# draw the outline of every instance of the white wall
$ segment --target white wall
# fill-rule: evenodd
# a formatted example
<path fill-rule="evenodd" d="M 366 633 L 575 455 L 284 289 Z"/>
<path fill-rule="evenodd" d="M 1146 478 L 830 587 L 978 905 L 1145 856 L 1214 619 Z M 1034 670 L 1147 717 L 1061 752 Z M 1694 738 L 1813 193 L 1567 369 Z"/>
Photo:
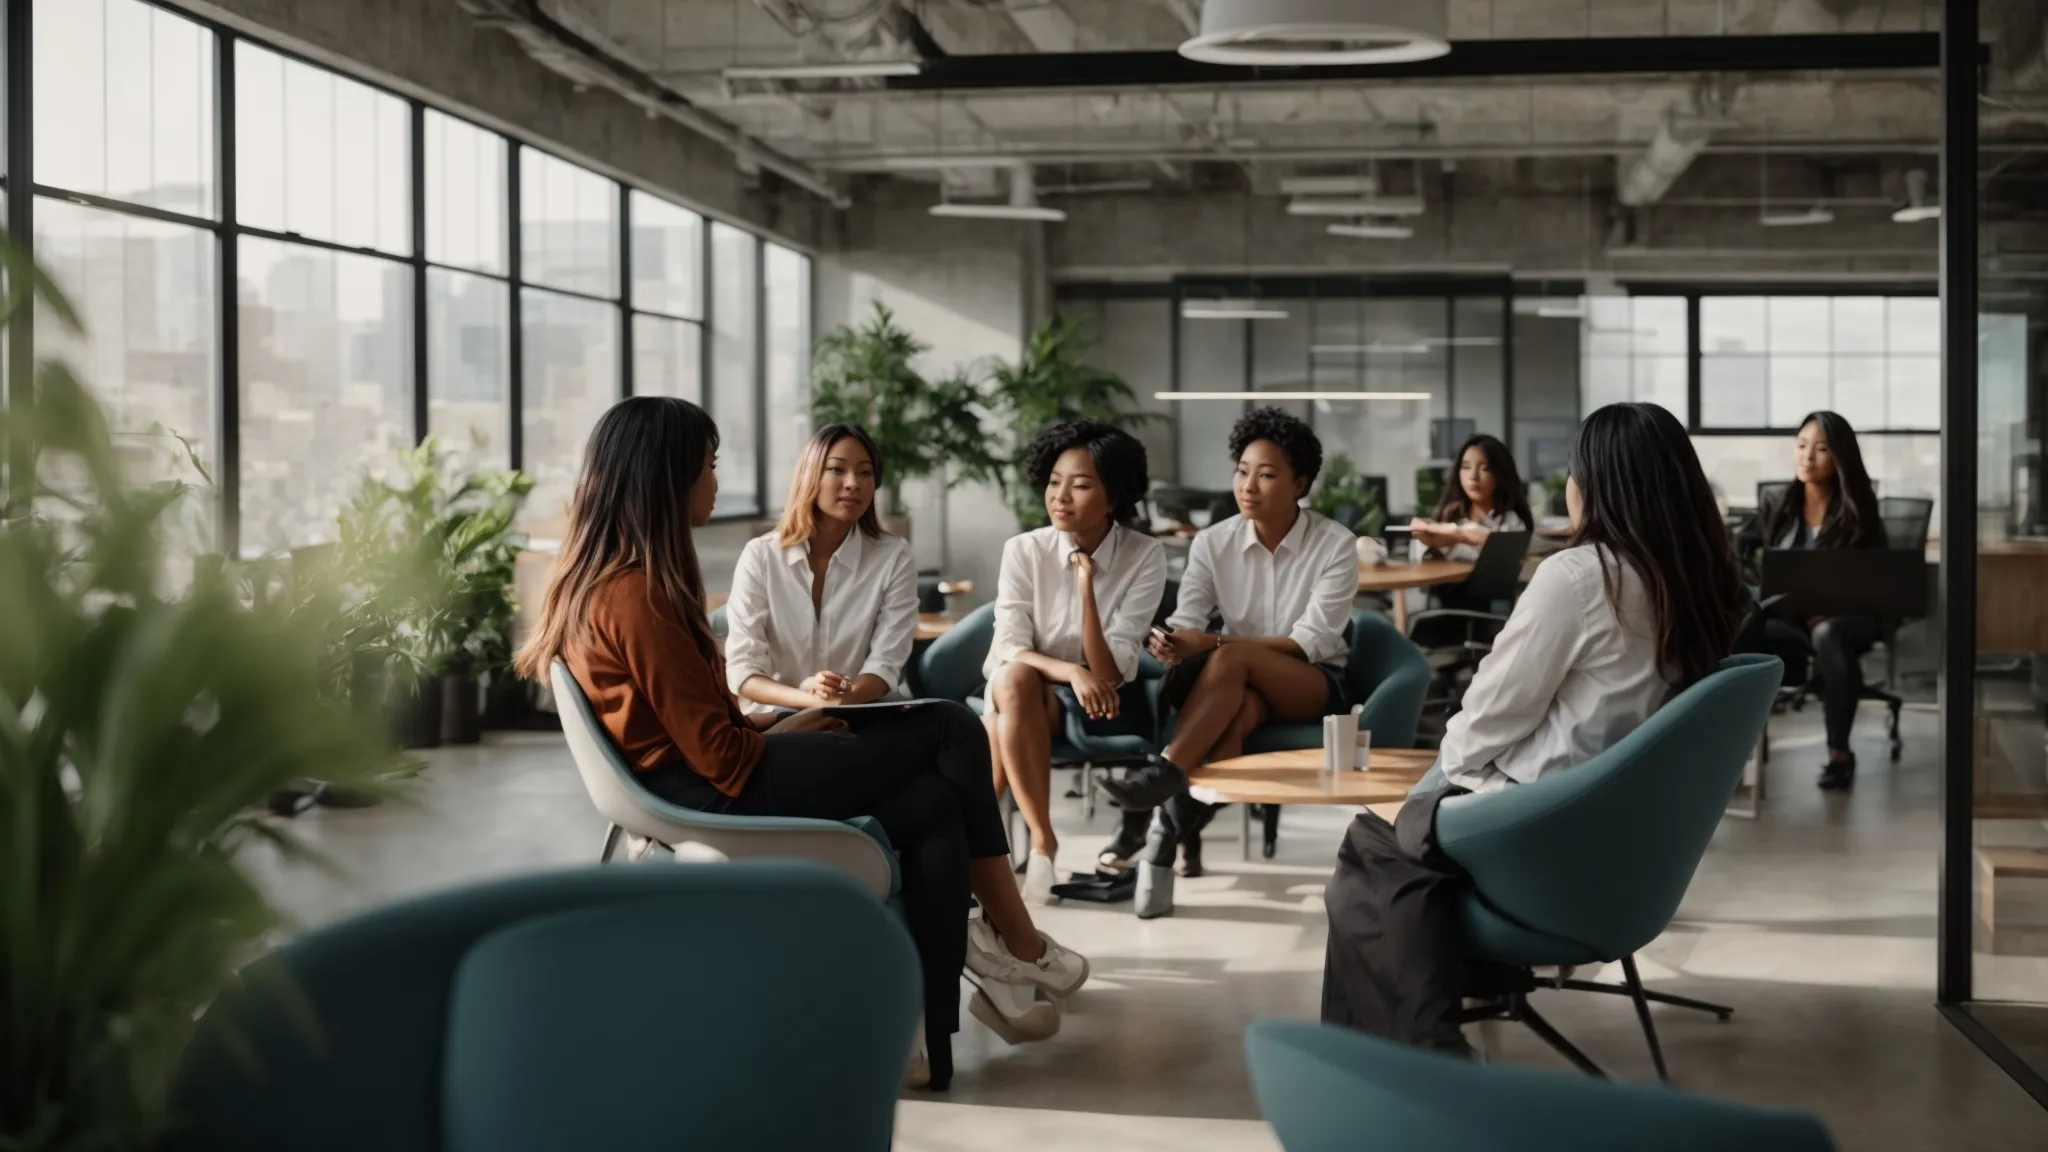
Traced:
<path fill-rule="evenodd" d="M 844 324 L 864 322 L 877 301 L 892 309 L 903 326 L 932 348 L 918 367 L 930 375 L 993 358 L 1013 360 L 1020 354 L 1027 323 L 1028 275 L 1019 225 L 934 219 L 915 206 L 883 205 L 867 211 L 857 210 L 837 251 L 820 256 L 815 266 L 815 330 L 820 336 Z M 977 591 L 967 602 L 978 603 L 992 597 L 1003 543 L 1017 526 L 996 488 L 967 484 L 945 493 L 935 484 L 917 484 L 904 492 L 912 516 L 912 541 L 920 568 L 939 568 L 947 578 L 976 580 Z"/>

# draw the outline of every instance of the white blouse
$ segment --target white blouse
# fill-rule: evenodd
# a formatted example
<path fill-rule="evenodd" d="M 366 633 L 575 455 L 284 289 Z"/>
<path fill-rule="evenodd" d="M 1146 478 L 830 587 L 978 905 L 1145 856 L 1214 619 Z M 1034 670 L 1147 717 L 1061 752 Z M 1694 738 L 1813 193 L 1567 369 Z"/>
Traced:
<path fill-rule="evenodd" d="M 1479 527 L 1494 531 L 1523 532 L 1530 531 L 1530 527 L 1520 516 L 1510 509 L 1497 509 L 1485 516 L 1460 520 L 1451 526 L 1459 528 Z M 1468 563 L 1475 562 L 1480 552 L 1480 546 L 1459 542 L 1435 558 Z M 1418 539 L 1411 539 L 1411 559 L 1416 562 L 1431 558 L 1428 548 Z"/>
<path fill-rule="evenodd" d="M 910 542 L 895 536 L 869 538 L 856 528 L 829 558 L 820 606 L 813 610 L 809 543 L 780 547 L 772 533 L 749 541 L 739 556 L 726 609 L 728 632 L 725 648 L 729 687 L 736 693 L 747 679 L 758 674 L 793 687 L 821 671 L 833 671 L 850 678 L 874 674 L 889 686 L 888 697 L 900 697 L 904 666 L 912 651 L 918 612 L 917 579 Z M 742 699 L 742 707 L 751 713 L 771 711 L 770 706 Z"/>
<path fill-rule="evenodd" d="M 1174 630 L 1206 629 L 1213 615 L 1221 615 L 1225 634 L 1240 636 L 1287 636 L 1296 642 L 1311 663 L 1339 672 L 1349 656 L 1344 634 L 1358 590 L 1359 566 L 1354 533 L 1328 518 L 1303 508 L 1292 527 L 1276 548 L 1269 550 L 1259 542 L 1255 524 L 1239 515 L 1199 532 L 1191 547 L 1175 611 L 1168 625 Z"/>
<path fill-rule="evenodd" d="M 1544 559 L 1474 676 L 1441 743 L 1439 763 L 1448 782 L 1482 793 L 1536 780 L 1550 772 L 1583 763 L 1629 734 L 1663 704 L 1673 686 L 1658 666 L 1658 628 L 1642 579 L 1632 567 L 1607 554 L 1620 573 L 1621 603 L 1619 614 L 1609 603 L 1599 549 L 1579 545 Z"/>
<path fill-rule="evenodd" d="M 999 573 L 994 638 L 983 672 L 988 678 L 1025 651 L 1076 664 L 1086 664 L 1077 573 L 1068 563 L 1077 548 L 1070 533 L 1049 527 L 1012 537 L 1005 545 Z M 1157 538 L 1116 524 L 1095 552 L 1094 591 L 1100 626 L 1124 684 L 1137 680 L 1141 647 L 1161 603 L 1165 579 L 1165 549 Z"/>

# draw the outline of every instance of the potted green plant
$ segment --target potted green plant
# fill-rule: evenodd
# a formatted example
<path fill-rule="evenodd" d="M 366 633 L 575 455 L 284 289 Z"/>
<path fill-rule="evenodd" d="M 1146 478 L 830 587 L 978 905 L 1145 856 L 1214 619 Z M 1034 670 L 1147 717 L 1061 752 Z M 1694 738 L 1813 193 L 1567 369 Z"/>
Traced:
<path fill-rule="evenodd" d="M 1054 316 L 1031 333 L 1016 364 L 998 363 L 989 372 L 989 401 L 1004 429 L 1004 462 L 995 476 L 1022 528 L 1029 530 L 1046 524 L 1042 495 L 1022 482 L 1022 457 L 1032 439 L 1047 425 L 1061 419 L 1088 418 L 1130 429 L 1158 417 L 1136 410 L 1137 394 L 1121 376 L 1088 364 L 1086 357 L 1091 335 L 1079 319 Z"/>
<path fill-rule="evenodd" d="M 973 377 L 960 372 L 935 380 L 927 378 L 916 364 L 931 349 L 898 324 L 892 311 L 878 301 L 868 321 L 860 326 L 842 326 L 815 343 L 809 414 L 815 427 L 840 422 L 865 428 L 884 457 L 887 469 L 881 510 L 897 534 L 908 535 L 907 511 L 902 494 L 905 483 L 935 477 L 948 488 L 965 481 L 997 479 L 1003 463 L 989 448 L 984 423 L 986 405 Z"/>
<path fill-rule="evenodd" d="M 479 738 L 479 677 L 494 659 L 509 664 L 510 635 L 517 608 L 513 596 L 514 567 L 525 537 L 514 530 L 518 514 L 534 483 L 517 472 L 460 469 L 452 453 L 431 437 L 399 456 L 394 482 L 367 471 L 338 524 L 346 570 L 359 578 L 362 595 L 397 621 L 393 643 L 404 658 L 383 664 L 396 704 L 396 722 L 406 748 L 433 747 L 446 739 L 471 744 Z"/>
<path fill-rule="evenodd" d="M 320 689 L 326 633 L 283 599 L 252 598 L 232 565 L 194 562 L 186 579 L 166 546 L 167 528 L 192 496 L 184 484 L 131 485 L 97 403 L 64 366 L 41 364 L 30 398 L 0 409 L 0 454 L 10 463 L 0 541 L 0 811 L 0 1081 L 0 1147 L 28 1152 L 146 1149 L 167 1133 L 169 1079 L 200 1015 L 281 922 L 249 867 L 253 844 L 297 849 L 288 832 L 262 821 L 259 807 L 274 790 L 311 775 L 372 788 L 392 764 L 393 749 Z M 74 311 L 25 256 L 6 249 L 7 314 L 36 300 L 40 322 L 78 328 Z"/>
<path fill-rule="evenodd" d="M 443 743 L 472 744 L 481 740 L 481 687 L 484 676 L 500 682 L 509 676 L 518 606 L 515 589 L 516 562 L 527 538 L 515 529 L 518 514 L 534 482 L 524 473 L 491 470 L 471 473 L 457 489 L 436 531 L 442 540 L 450 594 L 436 661 L 443 691 Z"/>
<path fill-rule="evenodd" d="M 1427 465 L 1417 468 L 1415 475 L 1417 516 L 1423 518 L 1434 517 L 1443 497 L 1446 481 L 1446 471 L 1442 466 Z"/>
<path fill-rule="evenodd" d="M 1547 514 L 1555 516 L 1563 516 L 1568 515 L 1566 492 L 1567 484 L 1567 475 L 1563 470 L 1551 472 L 1546 479 L 1547 499 Z"/>
<path fill-rule="evenodd" d="M 1331 456 L 1324 465 L 1318 484 L 1310 502 L 1313 509 L 1353 530 L 1358 536 L 1379 537 L 1384 531 L 1384 515 L 1376 489 L 1369 485 L 1348 456 L 1340 453 Z"/>

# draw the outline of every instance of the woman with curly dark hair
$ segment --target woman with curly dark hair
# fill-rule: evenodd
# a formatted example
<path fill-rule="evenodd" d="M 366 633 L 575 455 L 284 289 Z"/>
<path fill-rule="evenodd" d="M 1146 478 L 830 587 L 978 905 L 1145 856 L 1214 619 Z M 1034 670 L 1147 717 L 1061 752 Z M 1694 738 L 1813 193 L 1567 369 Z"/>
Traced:
<path fill-rule="evenodd" d="M 1066 693 L 1094 721 L 1114 721 L 1123 711 L 1122 690 L 1137 685 L 1140 650 L 1164 590 L 1165 553 L 1161 542 L 1131 527 L 1148 484 L 1146 450 L 1131 434 L 1101 422 L 1076 418 L 1049 425 L 1032 444 L 1024 460 L 1025 479 L 1043 493 L 1050 526 L 1013 537 L 1005 546 L 999 574 L 994 638 L 985 667 L 990 714 L 986 717 L 997 793 L 1012 787 L 1032 839 L 1023 890 L 1028 902 L 1050 902 L 1057 842 L 1050 815 L 1051 745 Z"/>
<path fill-rule="evenodd" d="M 1208 527 L 1195 538 L 1168 630 L 1152 635 L 1152 655 L 1170 666 L 1160 705 L 1180 709 L 1175 732 L 1160 758 L 1127 778 L 1104 786 L 1127 809 L 1151 808 L 1181 793 L 1188 769 L 1240 754 L 1245 737 L 1260 724 L 1304 722 L 1350 710 L 1343 673 L 1348 655 L 1347 628 L 1358 579 L 1355 537 L 1346 527 L 1301 506 L 1322 466 L 1323 446 L 1306 423 L 1275 408 L 1261 408 L 1244 416 L 1233 429 L 1228 446 L 1237 464 L 1232 487 L 1240 515 Z M 1170 890 L 1173 847 L 1187 829 L 1171 830 L 1140 877 L 1147 891 Z M 1192 850 L 1187 865 L 1191 872 L 1200 866 Z"/>

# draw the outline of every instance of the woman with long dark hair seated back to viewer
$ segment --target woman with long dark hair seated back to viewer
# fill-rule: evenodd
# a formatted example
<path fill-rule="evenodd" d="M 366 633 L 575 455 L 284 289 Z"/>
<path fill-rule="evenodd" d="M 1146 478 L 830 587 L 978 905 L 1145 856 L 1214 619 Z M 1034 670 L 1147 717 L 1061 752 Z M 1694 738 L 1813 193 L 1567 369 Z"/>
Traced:
<path fill-rule="evenodd" d="M 883 533 L 873 505 L 885 464 L 868 433 L 852 425 L 834 424 L 814 433 L 799 459 L 784 512 L 775 531 L 748 542 L 737 563 L 726 608 L 728 683 L 749 713 L 859 704 L 900 696 L 904 669 L 913 649 L 918 608 L 916 570 L 908 540 Z"/>
<path fill-rule="evenodd" d="M 1762 509 L 1764 546 L 1778 549 L 1885 548 L 1888 540 L 1877 500 L 1853 427 L 1841 415 L 1822 409 L 1803 419 L 1795 447 L 1795 479 L 1772 508 Z M 1848 744 L 1863 683 L 1860 657 L 1874 645 L 1879 635 L 1879 622 L 1867 617 L 1816 618 L 1804 621 L 1770 620 L 1765 630 L 1769 650 L 1786 661 L 1788 683 L 1803 683 L 1811 654 L 1823 703 L 1828 756 L 1818 786 L 1829 791 L 1851 788 L 1857 761 Z"/>
<path fill-rule="evenodd" d="M 557 656 L 565 662 L 642 786 L 674 803 L 708 812 L 841 819 L 867 814 L 880 821 L 901 857 L 906 918 L 921 958 L 925 990 L 925 1046 L 913 1055 L 906 1083 L 944 1085 L 951 1075 L 949 1035 L 956 1030 L 962 960 L 979 977 L 974 1014 L 1010 1040 L 1041 1039 L 1058 1029 L 1058 1007 L 1038 998 L 1071 995 L 1088 977 L 1087 961 L 1034 929 L 1009 870 L 1005 831 L 992 788 L 986 739 L 971 712 L 950 702 L 860 713 L 852 723 L 812 708 L 789 715 L 744 716 L 729 690 L 703 605 L 705 590 L 692 532 L 709 521 L 716 498 L 717 428 L 702 409 L 678 398 L 636 397 L 613 405 L 591 431 L 572 501 L 568 529 L 534 634 L 517 659 L 521 674 L 540 679 Z M 982 905 L 983 919 L 967 923 L 970 890 Z M 831 941 L 825 940 L 814 962 L 830 963 Z"/>
<path fill-rule="evenodd" d="M 1730 654 L 1747 598 L 1716 502 L 1684 427 L 1662 406 L 1630 402 L 1602 407 L 1583 422 L 1570 457 L 1567 500 L 1575 534 L 1566 548 L 1544 559 L 1476 673 L 1441 744 L 1439 766 L 1449 794 L 1498 792 L 1583 763 L 1628 735 L 1678 691 L 1713 671 Z M 1440 868 L 1405 850 L 1387 822 L 1369 813 L 1354 820 L 1326 895 L 1330 924 L 1322 1018 L 1446 1052 L 1470 1054 L 1458 1021 L 1464 965 L 1455 922 L 1459 902 L 1434 895 L 1448 879 Z"/>
<path fill-rule="evenodd" d="M 1025 479 L 1043 494 L 1050 525 L 1009 539 L 1000 566 L 993 641 L 985 664 L 990 712 L 986 722 L 998 789 L 1011 788 L 1032 838 L 1023 890 L 1028 901 L 1051 900 L 1057 840 L 1050 818 L 1052 737 L 1064 714 L 1063 688 L 1094 723 L 1115 721 L 1122 712 L 1124 691 L 1137 684 L 1142 643 L 1161 602 L 1165 578 L 1164 546 L 1132 526 L 1148 484 L 1146 450 L 1131 434 L 1099 421 L 1079 419 L 1056 422 L 1043 430 L 1025 453 Z"/>

